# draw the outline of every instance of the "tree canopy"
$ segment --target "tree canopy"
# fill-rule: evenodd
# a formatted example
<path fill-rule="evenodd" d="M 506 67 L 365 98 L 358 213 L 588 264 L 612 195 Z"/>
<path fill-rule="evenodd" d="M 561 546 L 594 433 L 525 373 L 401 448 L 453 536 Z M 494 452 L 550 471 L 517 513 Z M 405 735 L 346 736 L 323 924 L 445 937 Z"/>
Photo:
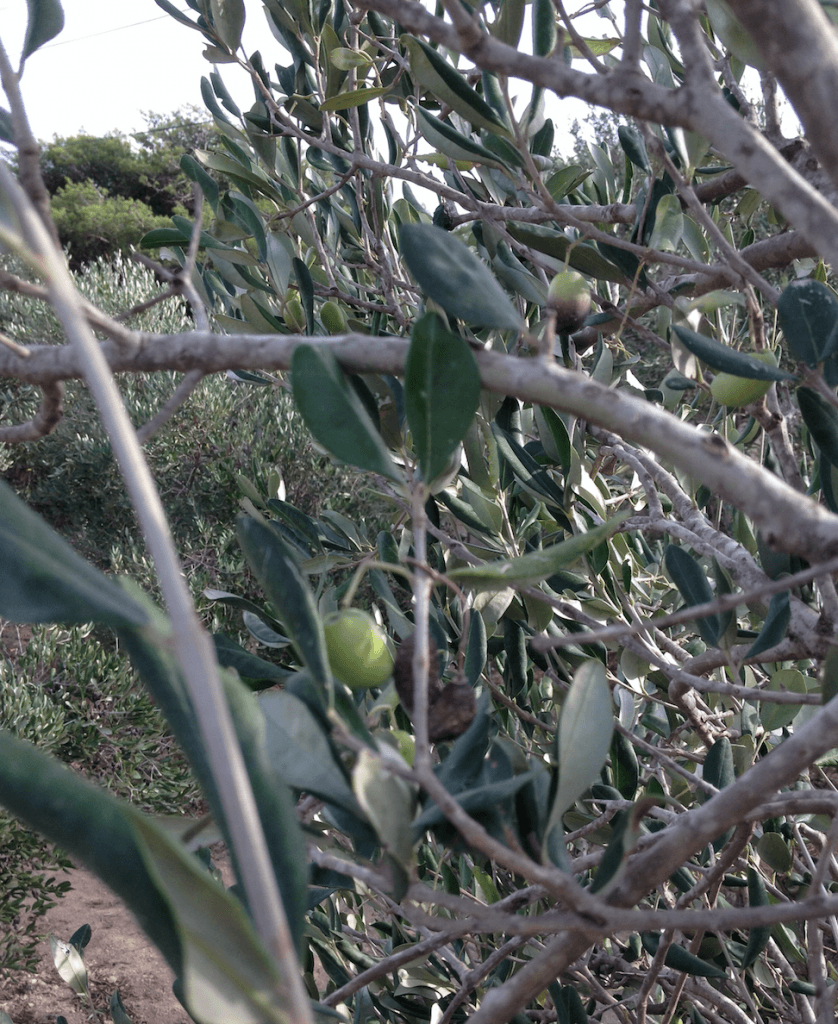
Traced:
<path fill-rule="evenodd" d="M 177 335 L 143 335 L 74 298 L 11 65 L 0 66 L 10 108 L 2 120 L 19 151 L 19 183 L 0 168 L 3 244 L 38 271 L 40 283 L 3 272 L 0 284 L 54 302 L 69 344 L 0 349 L 0 373 L 44 389 L 38 417 L 0 430 L 10 442 L 46 433 L 61 414 L 61 381 L 84 376 L 98 399 L 160 573 L 167 615 L 81 561 L 4 488 L 0 552 L 0 614 L 18 619 L 103 622 L 117 633 L 185 749 L 234 856 L 250 916 L 208 884 L 192 861 L 133 809 L 104 802 L 29 748 L 0 733 L 0 801 L 92 864 L 129 903 L 185 984 L 185 1000 L 195 1019 L 308 1021 L 336 1006 L 346 1019 L 503 1021 L 831 1021 L 837 988 L 834 762 L 838 544 L 838 336 L 835 87 L 838 47 L 832 4 L 815 0 L 669 0 L 612 2 L 411 0 L 264 0 L 270 39 L 250 56 L 241 49 L 245 0 L 156 1 L 197 39 L 212 67 L 202 91 L 222 146 L 182 158 L 210 216 L 176 214 L 142 239 L 175 294 L 190 301 L 197 329 Z M 140 436 L 164 425 L 204 374 L 233 369 L 254 388 L 287 383 L 316 444 L 363 473 L 394 509 L 387 530 L 294 508 L 271 466 L 242 485 L 238 541 L 265 600 L 213 591 L 211 599 L 242 610 L 250 646 L 200 628 L 138 454 L 136 435 L 112 398 L 109 372 L 183 371 L 183 383 Z M 614 145 L 589 144 L 590 163 L 557 157 L 556 99 L 575 97 L 620 118 Z M 32 3 L 31 45 L 57 31 L 57 0 Z M 254 103 L 243 110 L 225 84 L 232 74 L 249 76 Z M 315 956 L 329 977 L 324 989 L 314 979 Z"/>
<path fill-rule="evenodd" d="M 192 207 L 192 182 L 180 167 L 181 158 L 199 149 L 210 151 L 217 145 L 216 133 L 203 111 L 189 107 L 168 115 L 146 113 L 147 130 L 129 136 L 117 131 L 101 137 L 82 134 L 66 138 L 57 137 L 41 146 L 40 167 L 62 245 L 69 247 L 72 265 L 76 267 L 119 250 L 126 251 L 150 230 L 164 226 L 173 214 L 186 215 Z"/>

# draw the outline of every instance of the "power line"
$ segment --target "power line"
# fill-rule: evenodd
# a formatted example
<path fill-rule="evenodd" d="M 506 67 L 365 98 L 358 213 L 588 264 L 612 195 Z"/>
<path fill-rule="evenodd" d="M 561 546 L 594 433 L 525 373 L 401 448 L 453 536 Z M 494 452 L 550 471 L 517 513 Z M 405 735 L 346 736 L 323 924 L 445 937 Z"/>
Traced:
<path fill-rule="evenodd" d="M 85 41 L 94 38 L 141 26 L 161 20 L 166 20 L 170 17 L 165 14 L 146 20 L 117 27 L 84 36 L 71 39 L 59 40 L 46 44 L 42 49 L 48 49 Z"/>

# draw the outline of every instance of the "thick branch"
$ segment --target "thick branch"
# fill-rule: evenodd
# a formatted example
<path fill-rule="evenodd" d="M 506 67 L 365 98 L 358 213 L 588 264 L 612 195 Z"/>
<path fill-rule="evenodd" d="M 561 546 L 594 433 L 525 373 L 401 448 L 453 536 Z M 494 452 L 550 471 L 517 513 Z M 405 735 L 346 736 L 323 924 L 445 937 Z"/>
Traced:
<path fill-rule="evenodd" d="M 664 461 L 676 465 L 748 515 L 770 546 L 804 556 L 811 564 L 838 554 L 838 518 L 740 453 L 719 436 L 700 431 L 658 407 L 603 386 L 562 367 L 489 352 L 477 352 L 476 356 L 484 388 L 569 412 L 656 452 Z M 101 348 L 113 371 L 202 370 L 208 373 L 229 369 L 288 369 L 294 348 L 301 343 L 329 345 L 348 372 L 403 373 L 407 340 L 350 335 L 329 339 L 271 335 L 231 336 L 189 332 L 179 335 L 143 337 L 145 342 L 135 353 L 124 352 L 108 341 Z M 26 360 L 0 348 L 0 374 L 42 384 L 46 382 L 83 376 L 78 353 L 67 347 L 36 346 Z"/>
<path fill-rule="evenodd" d="M 838 134 L 834 129 L 834 113 L 835 97 L 838 93 L 838 36 L 835 28 L 816 0 L 783 0 L 782 4 L 770 0 L 727 0 L 737 17 L 750 34 L 765 57 L 766 63 L 779 82 L 801 121 L 808 139 L 820 163 L 828 172 L 834 184 L 838 187 Z"/>
<path fill-rule="evenodd" d="M 42 386 L 43 398 L 38 410 L 34 417 L 24 423 L 0 427 L 0 442 L 13 443 L 36 440 L 53 432 L 63 417 L 63 402 L 64 388 L 62 382 L 53 382 Z"/>

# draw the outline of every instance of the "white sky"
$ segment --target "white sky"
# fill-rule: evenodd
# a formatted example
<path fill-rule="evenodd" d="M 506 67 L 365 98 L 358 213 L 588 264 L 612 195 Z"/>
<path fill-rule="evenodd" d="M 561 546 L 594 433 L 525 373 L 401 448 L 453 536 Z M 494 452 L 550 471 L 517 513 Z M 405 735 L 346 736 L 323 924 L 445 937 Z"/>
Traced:
<path fill-rule="evenodd" d="M 190 103 L 204 110 L 199 81 L 214 68 L 203 57 L 204 37 L 175 21 L 151 0 L 62 0 L 66 24 L 61 34 L 28 59 L 20 86 L 34 135 L 42 140 L 84 132 L 98 136 L 116 129 L 128 134 L 145 126 L 141 111 L 168 114 Z M 247 54 L 260 49 L 266 68 L 272 71 L 274 64 L 290 62 L 267 26 L 261 0 L 245 0 L 247 13 L 243 42 Z M 26 28 L 27 0 L 0 0 L 0 39 L 16 68 Z M 234 67 L 222 65 L 218 68 L 228 89 L 245 110 L 253 103 L 253 91 L 243 72 Z M 586 107 L 576 100 L 564 100 L 562 110 L 553 112 L 558 134 L 576 118 L 583 119 Z M 592 34 L 608 35 L 610 24 L 595 17 Z M 195 14 L 180 0 L 174 0 L 176 6 L 194 20 Z M 9 107 L 0 89 L 0 106 Z"/>
<path fill-rule="evenodd" d="M 34 134 L 43 140 L 85 132 L 98 136 L 116 128 L 127 133 L 144 128 L 142 109 L 167 114 L 189 103 L 204 108 L 200 93 L 200 79 L 213 69 L 202 56 L 203 36 L 176 22 L 151 0 L 63 0 L 65 26 L 62 33 L 35 53 L 26 63 L 21 88 Z M 247 19 L 244 41 L 248 53 L 260 48 L 268 69 L 283 55 L 269 30 L 259 0 L 247 0 Z M 0 38 L 16 68 L 26 27 L 27 0 L 0 0 Z M 249 108 L 254 94 L 249 86 L 241 93 L 234 86 L 244 75 L 220 68 L 226 84 Z M 182 2 L 175 0 L 176 6 L 195 18 Z M 0 95 L 0 105 L 9 108 L 4 96 Z"/>
<path fill-rule="evenodd" d="M 213 69 L 203 57 L 203 36 L 175 21 L 151 0 L 62 0 L 66 23 L 62 33 L 28 59 L 21 85 L 34 136 L 43 140 L 85 132 L 99 136 L 114 129 L 129 133 L 146 126 L 140 111 L 168 114 L 190 103 L 204 110 L 199 80 Z M 245 0 L 247 13 L 243 42 L 247 54 L 260 49 L 265 66 L 272 71 L 274 63 L 289 63 L 268 27 L 260 0 Z M 0 0 L 0 39 L 16 68 L 26 28 L 27 0 Z M 556 101 L 549 111 L 556 124 L 557 143 L 567 153 L 572 147 L 561 139 L 574 118 L 584 119 L 586 106 L 573 99 Z M 234 67 L 221 65 L 219 70 L 229 91 L 245 110 L 253 103 L 253 91 L 243 72 Z M 592 15 L 585 18 L 584 31 L 594 36 L 612 35 L 610 22 Z M 174 0 L 176 6 L 194 20 L 195 15 L 182 0 Z M 9 106 L 0 89 L 0 106 Z"/>

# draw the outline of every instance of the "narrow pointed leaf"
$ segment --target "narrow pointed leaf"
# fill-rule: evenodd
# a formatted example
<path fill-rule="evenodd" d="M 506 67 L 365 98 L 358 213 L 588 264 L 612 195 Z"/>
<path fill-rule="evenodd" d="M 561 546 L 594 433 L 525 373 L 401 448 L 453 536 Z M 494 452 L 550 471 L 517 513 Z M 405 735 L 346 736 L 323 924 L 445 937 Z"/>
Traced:
<path fill-rule="evenodd" d="M 714 596 L 708 580 L 698 561 L 682 548 L 670 543 L 665 552 L 665 564 L 668 572 L 684 600 L 688 606 L 702 604 L 713 600 Z M 697 628 L 704 641 L 711 647 L 717 644 L 721 630 L 721 618 L 716 614 L 697 619 Z"/>
<path fill-rule="evenodd" d="M 214 26 L 223 43 L 232 51 L 237 50 L 240 44 L 245 20 L 245 9 L 244 0 L 210 0 L 210 4 Z"/>
<path fill-rule="evenodd" d="M 221 670 L 220 677 L 252 789 L 293 938 L 298 948 L 302 940 L 306 868 L 302 836 L 290 794 L 272 769 L 266 752 L 265 721 L 249 690 L 235 674 Z M 197 727 L 195 711 L 173 651 L 170 624 L 144 595 L 140 595 L 149 607 L 155 625 L 140 629 L 123 628 L 119 632 L 121 642 L 185 753 L 209 803 L 211 810 L 229 845 L 230 837 L 213 772 L 208 760 L 205 745 Z"/>
<path fill-rule="evenodd" d="M 455 161 L 469 161 L 509 171 L 504 161 L 484 146 L 474 141 L 445 122 L 435 117 L 419 106 L 417 112 L 417 125 L 423 137 L 437 150 Z"/>
<path fill-rule="evenodd" d="M 682 237 L 684 220 L 679 197 L 673 194 L 665 194 L 660 199 L 655 210 L 654 219 L 654 226 L 648 242 L 649 247 L 654 249 L 674 252 L 677 248 Z"/>
<path fill-rule="evenodd" d="M 711 338 L 676 324 L 673 329 L 681 343 L 692 353 L 715 370 L 754 380 L 774 381 L 794 379 L 792 374 L 778 368 L 762 362 L 747 354 L 733 349 Z"/>
<path fill-rule="evenodd" d="M 191 28 L 197 28 L 196 23 L 185 17 L 175 5 L 168 0 L 154 0 L 155 3 L 174 19 Z"/>
<path fill-rule="evenodd" d="M 791 353 L 795 359 L 813 367 L 828 358 L 838 347 L 838 300 L 832 290 L 817 280 L 806 279 L 794 281 L 786 287 L 780 296 L 777 307 L 780 323 Z"/>
<path fill-rule="evenodd" d="M 601 280 L 606 280 L 621 284 L 625 283 L 625 275 L 617 265 L 606 258 L 590 245 L 584 243 L 576 244 L 571 248 L 571 240 L 562 232 L 539 225 L 521 224 L 510 222 L 507 228 L 512 237 L 536 250 L 561 260 L 567 259 L 571 268 Z"/>
<path fill-rule="evenodd" d="M 468 83 L 461 72 L 452 67 L 440 54 L 424 41 L 413 36 L 403 35 L 401 40 L 408 52 L 412 77 L 422 86 L 477 128 L 509 136 L 509 131 L 492 107 Z"/>
<path fill-rule="evenodd" d="M 286 691 L 272 691 L 261 696 L 259 702 L 267 721 L 267 750 L 271 766 L 291 789 L 309 792 L 324 800 L 358 813 L 357 801 L 343 773 L 335 761 L 325 733 L 308 707 L 296 697 Z"/>
<path fill-rule="evenodd" d="M 749 932 L 747 945 L 740 965 L 743 970 L 752 966 L 763 952 L 771 937 L 772 930 L 770 926 L 752 927 Z M 755 868 L 748 866 L 748 885 L 749 903 L 750 907 L 767 906 L 770 902 L 765 884 L 759 872 Z"/>
<path fill-rule="evenodd" d="M 429 483 L 443 472 L 450 457 L 468 429 L 479 404 L 481 387 L 479 372 L 472 352 L 463 339 L 446 330 L 440 318 L 433 314 L 427 314 L 414 324 L 405 367 L 405 408 L 424 481 Z"/>
<path fill-rule="evenodd" d="M 448 756 L 437 770 L 439 780 L 451 794 L 455 795 L 460 792 L 473 788 L 480 774 L 482 764 L 488 748 L 491 720 L 489 714 L 489 695 L 485 691 L 479 700 L 475 717 L 466 732 L 455 741 Z"/>
<path fill-rule="evenodd" d="M 61 979 L 67 983 L 72 990 L 78 994 L 84 993 L 87 989 L 88 983 L 88 973 L 85 966 L 83 956 L 75 946 L 59 939 L 51 934 L 49 938 L 53 962 Z"/>
<path fill-rule="evenodd" d="M 113 1024 L 134 1024 L 126 1012 L 118 991 L 119 990 L 115 990 L 110 999 L 109 1010 Z"/>
<path fill-rule="evenodd" d="M 470 686 L 475 686 L 485 668 L 487 657 L 487 637 L 485 624 L 479 611 L 472 609 L 470 619 L 468 645 L 465 660 L 465 677 Z"/>
<path fill-rule="evenodd" d="M 363 87 L 358 89 L 340 93 L 323 101 L 318 108 L 321 112 L 331 112 L 348 109 L 360 106 L 374 99 L 385 95 L 391 91 L 391 86 L 385 87 Z"/>
<path fill-rule="evenodd" d="M 457 801 L 464 810 L 472 816 L 492 809 L 498 804 L 512 796 L 538 776 L 539 770 L 531 770 L 510 778 L 492 782 L 455 794 Z M 424 831 L 448 819 L 434 802 L 430 801 L 413 823 L 413 831 L 414 837 L 420 836 Z"/>
<path fill-rule="evenodd" d="M 572 537 L 555 545 L 511 559 L 500 560 L 483 565 L 458 568 L 449 573 L 450 578 L 460 586 L 478 589 L 495 589 L 512 585 L 525 586 L 537 583 L 572 564 L 579 558 L 604 542 L 618 529 L 625 516 L 619 516 L 584 533 Z"/>
<path fill-rule="evenodd" d="M 57 36 L 62 30 L 64 26 L 64 14 L 59 0 L 27 0 L 28 12 L 27 28 L 23 47 L 22 56 L 24 60 L 46 43 Z"/>
<path fill-rule="evenodd" d="M 797 390 L 798 402 L 804 422 L 825 459 L 834 466 L 838 467 L 838 410 L 824 397 L 818 391 L 800 386 Z"/>
<path fill-rule="evenodd" d="M 106 577 L 79 555 L 35 513 L 22 502 L 5 482 L 0 481 L 0 616 L 14 622 L 54 622 L 71 623 L 98 622 L 114 627 L 126 625 L 140 626 L 148 623 L 146 613 L 117 582 Z"/>
<path fill-rule="evenodd" d="M 642 818 L 651 806 L 660 802 L 653 797 L 644 797 L 631 808 L 627 808 L 618 812 L 613 819 L 612 834 L 590 887 L 591 893 L 610 891 L 624 875 L 627 859 L 634 850 L 642 834 L 640 825 Z"/>
<path fill-rule="evenodd" d="M 646 288 L 649 282 L 646 272 L 635 253 L 611 244 L 597 241 L 596 245 L 600 252 L 609 260 L 618 266 L 629 281 L 637 280 L 640 287 Z"/>
<path fill-rule="evenodd" d="M 673 969 L 692 976 L 725 979 L 726 973 L 713 964 L 701 959 L 680 946 L 673 944 L 669 948 L 664 959 L 664 964 Z M 651 955 L 655 954 L 660 942 L 660 935 L 653 933 L 642 933 L 641 939 L 643 946 Z"/>
<path fill-rule="evenodd" d="M 413 859 L 413 834 L 411 825 L 414 814 L 415 794 L 408 782 L 388 771 L 385 761 L 381 755 L 369 750 L 362 750 L 352 772 L 353 788 L 358 800 L 382 843 L 384 849 L 394 857 L 406 870 L 410 869 Z"/>
<path fill-rule="evenodd" d="M 769 701 L 763 701 L 760 706 L 759 713 L 759 719 L 766 732 L 784 728 L 791 724 L 800 712 L 802 705 L 797 704 L 773 703 Z M 772 675 L 767 688 L 768 691 L 797 693 L 804 694 L 809 692 L 807 679 L 800 670 L 793 668 L 786 668 L 775 671 Z"/>
<path fill-rule="evenodd" d="M 533 0 L 532 9 L 533 52 L 538 56 L 542 57 L 550 55 L 556 46 L 558 37 L 557 22 L 557 12 L 552 0 Z"/>
<path fill-rule="evenodd" d="M 169 907 L 148 874 L 129 816 L 137 813 L 30 744 L 0 729 L 0 803 L 29 826 L 42 834 L 98 875 L 130 908 L 140 925 L 156 945 L 176 974 L 181 972 L 181 948 Z"/>
<path fill-rule="evenodd" d="M 392 460 L 385 444 L 369 416 L 361 400 L 348 381 L 333 353 L 325 347 L 301 345 L 295 349 L 292 360 L 292 378 L 294 398 L 306 424 L 316 440 L 340 460 L 378 474 L 396 482 L 402 482 L 402 474 Z"/>
<path fill-rule="evenodd" d="M 564 494 L 548 471 L 535 460 L 529 452 L 495 421 L 490 425 L 501 455 L 520 483 L 536 492 L 548 501 L 561 509 L 564 504 Z"/>
<path fill-rule="evenodd" d="M 296 649 L 315 681 L 322 687 L 329 686 L 330 676 L 322 623 L 318 614 L 313 595 L 288 546 L 279 533 L 272 525 L 249 516 L 240 516 L 237 527 L 238 538 L 249 564 L 290 633 Z"/>
<path fill-rule="evenodd" d="M 526 325 L 490 271 L 477 256 L 449 232 L 429 224 L 405 224 L 400 227 L 400 250 L 413 276 L 426 293 L 448 313 L 472 325 L 519 330 Z"/>
<path fill-rule="evenodd" d="M 288 1024 L 290 1001 L 287 982 L 257 936 L 241 904 L 221 887 L 210 874 L 200 868 L 199 862 L 143 817 L 133 812 L 133 825 L 149 872 L 170 906 L 182 947 L 181 980 L 189 1012 L 200 1021 L 224 1020 L 226 1024 Z"/>
<path fill-rule="evenodd" d="M 545 831 L 546 838 L 568 809 L 588 788 L 605 762 L 611 742 L 613 727 L 613 702 L 604 667 L 599 661 L 589 660 L 577 669 L 569 691 L 562 705 L 556 741 L 557 745 L 558 782 Z"/>
<path fill-rule="evenodd" d="M 627 125 L 619 125 L 618 130 L 618 139 L 621 146 L 632 163 L 641 169 L 648 172 L 650 168 L 645 143 L 637 129 Z"/>
<path fill-rule="evenodd" d="M 759 635 L 744 657 L 750 658 L 772 648 L 778 644 L 785 638 L 791 617 L 789 591 L 783 591 L 772 596 L 767 614 Z"/>
<path fill-rule="evenodd" d="M 722 736 L 711 745 L 705 758 L 703 769 L 703 776 L 706 781 L 720 790 L 725 788 L 735 782 L 735 768 L 731 740 L 726 736 Z M 714 840 L 713 847 L 716 851 L 721 849 L 732 835 L 734 831 L 731 827 Z"/>

